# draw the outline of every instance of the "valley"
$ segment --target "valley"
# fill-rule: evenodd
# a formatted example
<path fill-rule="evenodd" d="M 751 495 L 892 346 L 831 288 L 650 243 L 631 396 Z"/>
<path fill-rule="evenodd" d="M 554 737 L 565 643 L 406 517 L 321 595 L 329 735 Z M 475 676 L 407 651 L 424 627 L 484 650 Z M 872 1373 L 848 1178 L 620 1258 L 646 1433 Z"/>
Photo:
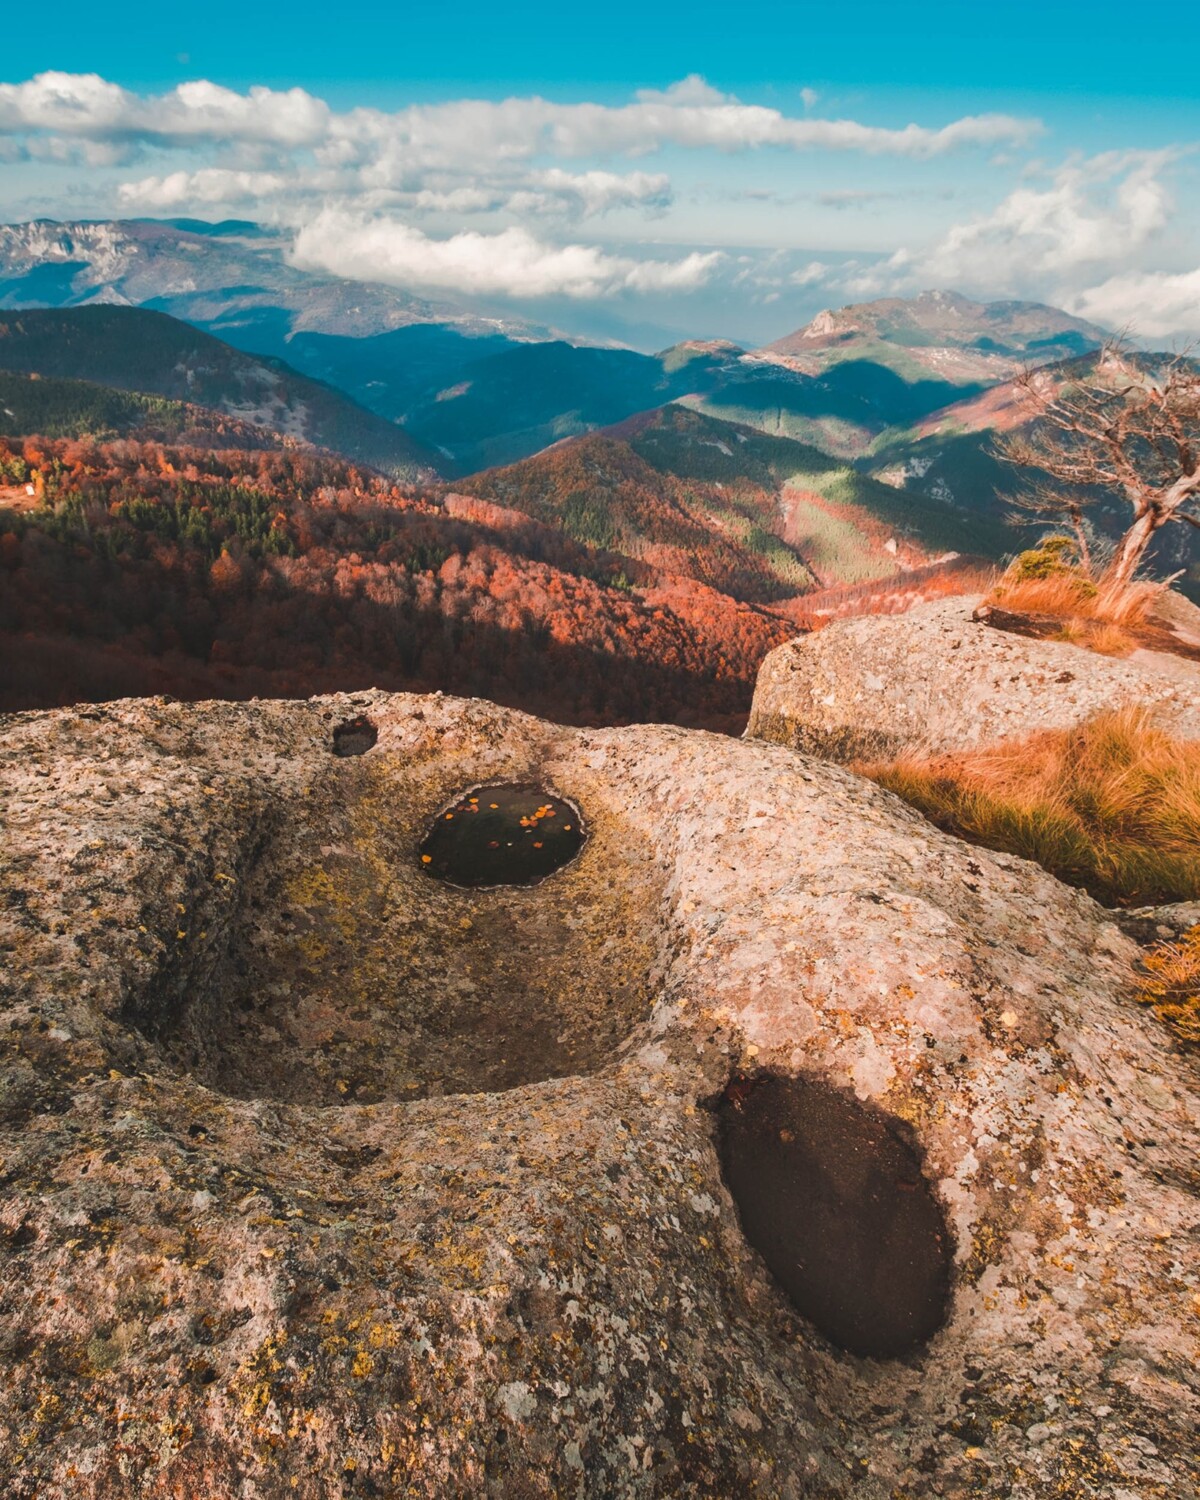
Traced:
<path fill-rule="evenodd" d="M 130 439 L 0 441 L 0 682 L 0 707 L 6 710 L 165 692 L 180 698 L 302 696 L 347 684 L 478 694 L 577 723 L 628 722 L 647 717 L 737 731 L 745 719 L 758 660 L 797 625 L 700 582 L 574 540 L 518 512 L 399 491 L 392 483 L 344 461 L 280 444 L 251 451 L 192 447 Z"/>
<path fill-rule="evenodd" d="M 475 692 L 580 724 L 656 718 L 736 731 L 745 719 L 758 661 L 785 637 L 848 612 L 883 610 L 963 587 L 1020 544 L 1006 516 L 1013 477 L 991 452 L 991 435 L 1022 420 L 1010 380 L 1030 360 L 1068 373 L 1101 332 L 1036 304 L 980 304 L 946 293 L 840 309 L 757 351 L 703 338 L 654 354 L 579 344 L 473 311 L 312 276 L 289 267 L 271 236 L 253 225 L 143 224 L 8 226 L 0 243 L 0 440 L 8 485 L 0 500 L 7 587 L 0 624 L 10 648 L 0 702 L 15 708 L 164 690 L 181 697 L 302 694 L 356 684 Z"/>

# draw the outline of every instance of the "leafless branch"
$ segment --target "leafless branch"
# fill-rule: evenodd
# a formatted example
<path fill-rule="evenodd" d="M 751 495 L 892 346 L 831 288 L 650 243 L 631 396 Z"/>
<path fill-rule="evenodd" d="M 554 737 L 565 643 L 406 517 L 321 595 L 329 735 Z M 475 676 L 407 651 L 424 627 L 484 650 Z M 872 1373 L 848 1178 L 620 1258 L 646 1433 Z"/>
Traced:
<path fill-rule="evenodd" d="M 1132 521 L 1114 557 L 1111 571 L 1118 581 L 1130 580 L 1156 530 L 1172 521 L 1183 520 L 1200 529 L 1200 523 L 1181 508 L 1200 495 L 1200 371 L 1188 351 L 1156 360 L 1133 354 L 1122 340 L 1115 340 L 1079 368 L 1032 369 L 1016 381 L 1018 397 L 1032 418 L 1023 428 L 997 441 L 996 450 L 1005 463 L 1040 477 L 1013 503 L 1027 512 L 1072 526 L 1085 556 L 1084 510 L 1106 497 L 1119 497 L 1132 510 Z"/>

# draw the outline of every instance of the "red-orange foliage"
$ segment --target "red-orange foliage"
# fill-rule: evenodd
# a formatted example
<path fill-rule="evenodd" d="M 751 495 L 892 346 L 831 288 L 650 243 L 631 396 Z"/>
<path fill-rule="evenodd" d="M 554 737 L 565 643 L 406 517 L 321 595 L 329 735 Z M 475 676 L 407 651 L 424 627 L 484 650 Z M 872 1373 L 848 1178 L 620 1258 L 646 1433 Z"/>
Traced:
<path fill-rule="evenodd" d="M 368 686 L 469 693 L 581 724 L 664 719 L 736 730 L 745 714 L 760 657 L 796 629 L 778 614 L 624 556 L 581 546 L 554 529 L 500 507 L 450 504 L 409 494 L 345 462 L 307 451 L 213 451 L 126 440 L 104 444 L 39 440 L 0 445 L 0 468 L 21 457 L 39 470 L 47 503 L 37 510 L 3 514 L 5 586 L 0 593 L 0 707 L 15 709 L 162 691 L 186 698 L 300 695 Z"/>
<path fill-rule="evenodd" d="M 835 619 L 871 615 L 894 615 L 903 613 L 920 603 L 940 598 L 984 594 L 994 586 L 996 570 L 980 559 L 963 557 L 909 569 L 890 577 L 823 589 L 781 606 L 778 610 L 810 630 Z"/>
<path fill-rule="evenodd" d="M 591 540 L 666 573 L 688 578 L 745 601 L 770 605 L 796 594 L 803 585 L 798 581 L 782 582 L 766 564 L 760 551 L 742 541 L 728 523 L 730 515 L 768 532 L 778 527 L 779 493 L 745 477 L 721 484 L 660 471 L 635 452 L 619 435 L 634 428 L 632 421 L 619 428 L 562 444 L 521 462 L 456 483 L 458 505 L 507 507 Z"/>

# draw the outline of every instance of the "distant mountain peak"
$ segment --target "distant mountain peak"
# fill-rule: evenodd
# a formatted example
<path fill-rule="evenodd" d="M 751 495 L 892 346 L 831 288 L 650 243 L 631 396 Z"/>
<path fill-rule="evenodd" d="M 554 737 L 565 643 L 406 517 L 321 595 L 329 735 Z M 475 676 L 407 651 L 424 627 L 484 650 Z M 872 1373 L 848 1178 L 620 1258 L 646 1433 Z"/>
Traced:
<path fill-rule="evenodd" d="M 442 323 L 480 334 L 501 329 L 516 338 L 541 335 L 520 318 L 497 319 L 452 303 L 430 300 L 393 287 L 303 271 L 287 263 L 285 234 L 247 221 L 129 219 L 64 221 L 40 220 L 0 226 L 0 308 L 65 307 L 100 301 L 155 307 L 221 335 L 257 327 L 270 335 L 257 341 L 260 350 L 301 330 L 353 336 L 374 334 L 416 323 Z"/>
<path fill-rule="evenodd" d="M 843 342 L 857 335 L 910 346 L 984 347 L 979 340 L 988 340 L 999 352 L 1016 353 L 1064 335 L 1074 335 L 1094 346 L 1104 342 L 1105 330 L 1058 309 L 1040 303 L 1011 300 L 979 302 L 950 289 L 929 289 L 911 298 L 891 297 L 824 310 L 800 330 L 768 346 L 771 351 L 795 354 L 805 347 L 828 348 L 831 341 Z"/>
<path fill-rule="evenodd" d="M 784 366 L 795 374 L 827 378 L 835 367 L 847 365 L 884 367 L 910 386 L 935 380 L 954 386 L 988 386 L 1010 379 L 1024 367 L 1081 356 L 1103 345 L 1107 331 L 1060 309 L 1033 302 L 1012 300 L 981 302 L 949 289 L 928 289 L 911 298 L 889 297 L 822 311 L 803 328 L 755 352 L 754 360 Z"/>

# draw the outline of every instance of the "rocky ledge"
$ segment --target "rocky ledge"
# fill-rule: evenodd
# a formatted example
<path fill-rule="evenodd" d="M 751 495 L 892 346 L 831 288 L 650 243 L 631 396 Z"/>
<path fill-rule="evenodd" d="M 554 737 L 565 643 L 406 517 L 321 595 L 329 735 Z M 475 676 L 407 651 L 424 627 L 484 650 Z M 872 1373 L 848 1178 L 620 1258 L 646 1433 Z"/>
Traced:
<path fill-rule="evenodd" d="M 1200 738 L 1200 664 L 1163 653 L 1140 651 L 1128 660 L 1104 656 L 1076 645 L 1015 634 L 972 618 L 978 598 L 953 598 L 922 605 L 901 616 L 847 618 L 775 649 L 765 660 L 758 676 L 747 734 L 842 760 L 890 755 L 905 751 L 936 753 L 963 750 L 1044 730 L 1068 728 L 1102 710 L 1139 705 L 1154 709 L 1163 726 L 1186 738 Z"/>
<path fill-rule="evenodd" d="M 1132 999 L 1135 946 L 1092 901 L 1024 862 L 964 847 L 850 772 L 782 748 L 657 727 L 580 733 L 472 701 L 364 694 L 302 703 L 186 706 L 155 700 L 8 718 L 3 724 L 0 793 L 5 811 L 0 1119 L 0 1469 L 12 1500 L 147 1497 L 533 1496 L 990 1497 L 1180 1497 L 1198 1492 L 1197 1071 Z M 500 781 L 545 792 L 522 837 L 577 809 L 587 836 L 575 857 L 535 884 L 468 889 L 431 876 L 420 853 L 437 818 L 464 816 Z M 839 1237 L 820 1265 L 801 1252 L 810 1219 Z"/>

